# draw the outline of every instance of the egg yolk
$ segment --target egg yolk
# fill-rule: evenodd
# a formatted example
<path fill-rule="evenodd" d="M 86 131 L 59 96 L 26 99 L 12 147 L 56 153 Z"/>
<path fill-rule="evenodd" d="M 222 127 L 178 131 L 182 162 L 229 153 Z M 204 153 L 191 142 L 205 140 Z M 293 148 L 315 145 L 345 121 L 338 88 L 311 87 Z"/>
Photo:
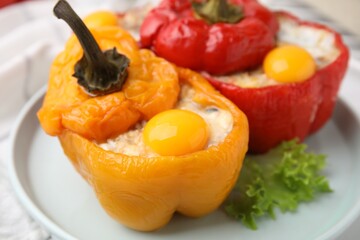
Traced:
<path fill-rule="evenodd" d="M 292 45 L 286 45 L 284 46 L 278 47 L 269 52 L 265 58 L 263 66 L 265 73 L 267 77 L 283 83 L 292 83 L 305 81 L 309 78 L 315 73 L 316 69 L 316 65 L 315 61 L 311 55 L 304 49 L 300 47 Z"/>
<path fill-rule="evenodd" d="M 188 154 L 204 149 L 208 141 L 209 135 L 208 127 L 204 119 L 196 113 L 186 110 L 172 109 L 160 113 L 156 115 L 151 119 L 148 122 L 144 127 L 143 136 L 144 143 L 155 152 L 163 156 L 176 156 Z"/>

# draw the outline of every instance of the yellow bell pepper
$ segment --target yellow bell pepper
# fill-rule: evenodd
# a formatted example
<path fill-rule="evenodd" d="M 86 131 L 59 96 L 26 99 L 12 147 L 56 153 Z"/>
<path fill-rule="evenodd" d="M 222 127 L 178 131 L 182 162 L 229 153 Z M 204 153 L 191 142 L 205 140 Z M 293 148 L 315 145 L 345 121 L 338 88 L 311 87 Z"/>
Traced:
<path fill-rule="evenodd" d="M 101 204 L 108 214 L 121 223 L 136 230 L 147 231 L 156 230 L 168 223 L 175 211 L 190 217 L 200 217 L 217 209 L 231 191 L 239 174 L 248 144 L 248 124 L 246 116 L 230 101 L 214 90 L 202 76 L 190 70 L 176 67 L 157 57 L 148 50 L 139 50 L 131 36 L 117 26 L 100 26 L 92 26 L 91 31 L 100 47 L 105 50 L 115 47 L 117 51 L 127 56 L 130 60 L 127 79 L 121 90 L 101 96 L 92 97 L 85 93 L 72 76 L 76 63 L 83 53 L 79 43 L 74 36 L 68 42 L 63 52 L 56 58 L 51 70 L 48 90 L 43 105 L 38 114 L 41 125 L 50 134 L 58 137 L 65 153 L 80 174 L 93 188 Z M 233 127 L 229 134 L 217 145 L 185 155 L 148 157 L 142 156 L 129 156 L 102 149 L 96 142 L 122 133 L 142 119 L 146 120 L 158 113 L 173 107 L 177 100 L 181 84 L 187 84 L 196 91 L 193 101 L 205 106 L 214 106 L 229 111 L 233 118 Z"/>
<path fill-rule="evenodd" d="M 239 174 L 248 144 L 248 124 L 246 116 L 233 104 L 214 90 L 201 76 L 189 70 L 179 69 L 180 81 L 189 84 L 195 89 L 197 94 L 195 100 L 204 104 L 214 105 L 231 112 L 234 120 L 233 128 L 223 142 L 216 146 L 190 154 L 176 157 L 172 156 L 147 158 L 139 156 L 127 156 L 123 154 L 106 151 L 87 139 L 69 130 L 65 130 L 59 137 L 63 149 L 78 171 L 93 187 L 100 202 L 109 215 L 128 227 L 138 230 L 147 231 L 158 229 L 168 223 L 175 211 L 190 217 L 200 217 L 216 210 L 229 194 Z"/>

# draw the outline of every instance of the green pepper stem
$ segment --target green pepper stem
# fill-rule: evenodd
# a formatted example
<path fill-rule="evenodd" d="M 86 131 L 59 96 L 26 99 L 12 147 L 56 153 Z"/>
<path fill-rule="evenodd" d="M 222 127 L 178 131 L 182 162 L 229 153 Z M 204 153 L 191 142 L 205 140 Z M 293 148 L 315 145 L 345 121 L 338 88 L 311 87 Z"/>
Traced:
<path fill-rule="evenodd" d="M 241 7 L 230 3 L 226 0 L 208 0 L 204 2 L 192 1 L 192 5 L 196 15 L 211 24 L 222 22 L 225 23 L 236 23 L 240 21 L 244 16 Z"/>
<path fill-rule="evenodd" d="M 129 59 L 125 56 L 117 52 L 115 48 L 104 52 L 102 52 L 99 46 L 91 33 L 84 23 L 71 7 L 68 2 L 64 0 L 60 0 L 55 6 L 53 11 L 56 17 L 65 21 L 71 28 L 77 37 L 84 51 L 84 55 L 80 61 L 75 66 L 75 71 L 74 75 L 78 80 L 78 84 L 82 86 L 89 95 L 103 95 L 120 90 L 127 77 L 127 68 L 129 65 Z"/>

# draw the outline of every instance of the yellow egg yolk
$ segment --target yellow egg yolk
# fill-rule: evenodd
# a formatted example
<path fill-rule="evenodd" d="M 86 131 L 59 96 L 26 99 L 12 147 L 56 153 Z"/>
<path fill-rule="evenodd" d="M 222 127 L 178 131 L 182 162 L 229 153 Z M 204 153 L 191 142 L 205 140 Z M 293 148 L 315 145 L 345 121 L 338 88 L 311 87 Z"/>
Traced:
<path fill-rule="evenodd" d="M 292 45 L 286 45 L 284 46 L 278 47 L 269 52 L 265 58 L 263 66 L 265 73 L 267 77 L 283 83 L 292 83 L 305 81 L 309 78 L 315 73 L 316 69 L 316 65 L 315 61 L 311 55 L 304 49 L 300 47 Z"/>
<path fill-rule="evenodd" d="M 158 114 L 148 121 L 144 128 L 143 135 L 143 139 L 145 144 L 158 154 L 164 156 L 176 156 L 188 154 L 204 149 L 208 141 L 209 136 L 209 132 L 207 124 L 203 118 L 197 114 L 193 112 L 185 110 L 173 109 L 171 110 L 165 111 Z"/>

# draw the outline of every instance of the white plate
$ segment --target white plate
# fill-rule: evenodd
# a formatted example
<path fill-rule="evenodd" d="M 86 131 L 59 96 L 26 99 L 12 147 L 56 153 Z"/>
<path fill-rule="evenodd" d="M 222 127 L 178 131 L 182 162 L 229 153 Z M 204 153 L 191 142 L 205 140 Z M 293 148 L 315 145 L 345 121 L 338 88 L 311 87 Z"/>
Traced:
<path fill-rule="evenodd" d="M 356 79 L 360 74 L 360 66 L 358 62 L 352 61 L 348 74 L 341 90 L 341 99 L 338 103 L 332 120 L 319 132 L 306 140 L 312 151 L 328 154 L 328 166 L 324 172 L 328 177 L 334 192 L 329 194 L 323 194 L 313 202 L 300 205 L 297 213 L 278 214 L 275 221 L 268 218 L 263 218 L 258 222 L 259 230 L 253 231 L 246 228 L 236 221 L 229 218 L 220 210 L 200 219 L 191 219 L 176 215 L 172 221 L 166 227 L 159 231 L 151 233 L 142 233 L 130 230 L 113 221 L 101 208 L 92 190 L 78 174 L 64 155 L 56 138 L 47 136 L 40 128 L 35 114 L 40 107 L 45 89 L 43 89 L 29 101 L 20 114 L 11 135 L 11 152 L 10 177 L 18 197 L 29 213 L 43 225 L 58 239 L 108 239 L 219 239 L 223 238 L 230 239 L 278 239 L 306 240 L 317 239 L 332 239 L 338 236 L 357 218 L 360 210 L 360 155 L 360 124 L 358 120 L 360 113 L 359 99 L 360 80 Z"/>

